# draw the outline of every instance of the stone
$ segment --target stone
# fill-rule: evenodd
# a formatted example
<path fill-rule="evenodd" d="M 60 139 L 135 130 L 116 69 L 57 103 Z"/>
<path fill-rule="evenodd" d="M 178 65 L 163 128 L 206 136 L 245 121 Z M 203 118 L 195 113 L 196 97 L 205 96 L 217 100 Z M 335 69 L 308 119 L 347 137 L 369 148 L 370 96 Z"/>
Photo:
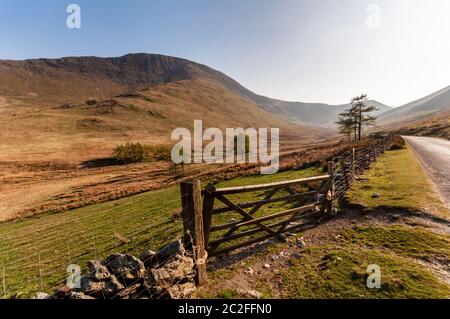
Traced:
<path fill-rule="evenodd" d="M 38 299 L 43 300 L 48 299 L 46 300 L 51 299 L 52 299 L 54 298 L 50 295 L 44 292 L 41 292 L 37 293 L 34 299 Z"/>
<path fill-rule="evenodd" d="M 304 238 L 297 238 L 296 241 L 296 246 L 302 249 L 305 249 L 306 247 L 306 245 L 303 239 Z"/>
<path fill-rule="evenodd" d="M 99 295 L 105 288 L 106 287 L 106 283 L 102 281 L 97 281 L 94 277 L 90 276 L 84 276 L 80 278 L 81 292 L 91 295 Z"/>
<path fill-rule="evenodd" d="M 381 197 L 381 194 L 379 193 L 374 193 L 372 196 L 372 198 L 377 198 Z"/>
<path fill-rule="evenodd" d="M 130 295 L 135 293 L 142 285 L 141 283 L 136 283 L 124 289 L 117 294 L 116 293 L 115 298 L 124 299 L 128 299 Z"/>
<path fill-rule="evenodd" d="M 246 274 L 253 275 L 254 274 L 254 270 L 250 267 L 245 271 Z"/>
<path fill-rule="evenodd" d="M 270 267 L 270 266 L 267 262 L 265 265 L 264 263 L 264 268 L 269 269 Z"/>
<path fill-rule="evenodd" d="M 139 258 L 144 264 L 146 268 L 154 268 L 158 263 L 157 253 L 151 250 L 148 250 L 140 254 Z"/>
<path fill-rule="evenodd" d="M 59 299 L 63 299 L 67 298 L 72 291 L 73 290 L 66 285 L 63 286 L 57 289 L 56 294 L 55 292 L 55 297 Z"/>
<path fill-rule="evenodd" d="M 100 261 L 96 260 L 91 260 L 87 262 L 89 273 L 89 274 L 97 280 L 103 280 L 109 278 L 111 274 L 110 273 L 107 267 L 103 265 Z"/>
<path fill-rule="evenodd" d="M 170 261 L 163 266 L 159 268 L 155 269 L 151 269 L 152 280 L 151 281 L 157 285 L 159 285 L 162 283 L 176 283 L 182 280 L 193 280 L 195 275 L 194 266 L 194 261 L 192 258 L 185 256 L 178 256 L 175 259 Z"/>
<path fill-rule="evenodd" d="M 69 299 L 81 299 L 92 300 L 96 298 L 89 296 L 88 296 L 81 292 L 76 292 L 72 291 L 69 296 Z"/>
<path fill-rule="evenodd" d="M 139 280 L 144 278 L 146 271 L 144 263 L 132 255 L 116 253 L 116 254 L 111 255 L 105 259 L 105 263 L 110 271 L 123 283 L 132 282 Z"/>
<path fill-rule="evenodd" d="M 163 264 L 169 260 L 176 257 L 178 255 L 183 255 L 187 254 L 182 243 L 180 239 L 171 243 L 163 248 L 159 251 L 158 251 L 156 255 L 156 259 L 159 265 Z"/>
<path fill-rule="evenodd" d="M 190 297 L 192 294 L 196 289 L 196 288 L 195 284 L 191 282 L 187 282 L 187 283 L 176 285 L 170 286 L 172 287 L 167 288 L 167 292 L 170 298 L 173 299 L 184 299 Z"/>
<path fill-rule="evenodd" d="M 255 290 L 248 290 L 238 289 L 235 291 L 239 294 L 249 298 L 260 299 L 262 298 L 262 294 L 259 292 Z"/>
<path fill-rule="evenodd" d="M 111 275 L 108 282 L 107 282 L 103 291 L 104 295 L 108 297 L 111 296 L 113 296 L 118 293 L 122 290 L 125 289 L 125 286 L 120 283 L 116 277 L 115 275 Z"/>

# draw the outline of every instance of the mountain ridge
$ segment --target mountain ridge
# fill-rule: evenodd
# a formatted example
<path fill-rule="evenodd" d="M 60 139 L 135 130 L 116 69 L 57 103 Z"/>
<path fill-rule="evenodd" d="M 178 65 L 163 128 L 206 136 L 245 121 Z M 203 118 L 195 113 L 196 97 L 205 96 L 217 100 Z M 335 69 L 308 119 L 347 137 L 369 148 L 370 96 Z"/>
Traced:
<path fill-rule="evenodd" d="M 350 104 L 335 105 L 323 103 L 311 103 L 279 100 L 258 94 L 248 89 L 226 74 L 199 63 L 181 58 L 158 54 L 133 53 L 118 57 L 97 57 L 93 56 L 31 59 L 17 61 L 13 60 L 0 60 L 0 96 L 17 104 L 25 104 L 33 106 L 52 106 L 70 103 L 81 103 L 90 99 L 109 99 L 124 93 L 150 89 L 155 86 L 187 80 L 204 79 L 217 84 L 250 101 L 264 111 L 284 120 L 301 125 L 335 129 L 339 114 L 348 108 Z M 392 108 L 375 100 L 368 101 L 380 109 L 374 114 L 379 117 L 379 125 L 384 127 L 405 121 L 409 122 L 428 118 L 448 109 L 450 98 L 450 86 L 428 96 L 400 107 Z"/>
<path fill-rule="evenodd" d="M 385 126 L 394 125 L 400 123 L 409 123 L 421 120 L 425 120 L 433 117 L 441 113 L 444 113 L 450 110 L 450 85 L 444 88 L 419 99 L 393 109 L 381 115 L 378 119 L 381 125 Z"/>
<path fill-rule="evenodd" d="M 101 58 L 92 56 L 82 57 L 67 57 L 56 59 L 30 59 L 18 61 L 10 60 L 0 60 L 0 95 L 16 97 L 19 91 L 21 98 L 29 102 L 38 101 L 45 104 L 81 102 L 87 99 L 97 98 L 101 99 L 110 98 L 129 91 L 136 91 L 162 84 L 184 80 L 191 80 L 197 78 L 205 78 L 219 83 L 228 89 L 248 99 L 263 109 L 285 120 L 300 124 L 327 127 L 333 126 L 338 118 L 338 113 L 343 111 L 348 105 L 332 105 L 317 103 L 289 102 L 258 95 L 227 75 L 202 64 L 181 58 L 157 54 L 134 53 L 118 57 Z M 78 83 L 76 88 L 70 85 L 74 82 Z M 41 82 L 47 83 L 47 87 L 42 87 Z M 378 102 L 385 111 L 387 107 Z M 25 80 L 25 89 L 21 80 Z M 5 89 L 3 83 L 8 83 Z"/>

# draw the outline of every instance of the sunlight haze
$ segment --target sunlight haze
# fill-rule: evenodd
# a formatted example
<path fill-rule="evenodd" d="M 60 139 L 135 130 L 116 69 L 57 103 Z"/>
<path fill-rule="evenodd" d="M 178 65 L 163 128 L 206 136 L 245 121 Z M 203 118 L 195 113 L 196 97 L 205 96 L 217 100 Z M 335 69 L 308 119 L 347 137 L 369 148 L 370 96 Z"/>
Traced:
<path fill-rule="evenodd" d="M 65 26 L 67 2 L 43 1 L 38 4 L 23 0 L 0 4 L 0 59 L 20 59 L 84 55 L 117 56 L 132 52 L 158 53 L 190 59 L 222 71 L 258 94 L 285 100 L 336 104 L 347 103 L 352 96 L 365 92 L 372 98 L 391 106 L 399 106 L 434 92 L 450 85 L 450 18 L 450 0 L 388 0 L 374 1 L 346 0 L 342 1 L 256 0 L 239 1 L 235 0 L 221 2 L 201 0 L 185 3 L 177 1 L 146 1 L 140 0 L 129 2 L 76 1 L 82 9 L 82 29 L 70 30 Z M 371 21 L 373 13 L 377 15 L 375 26 Z"/>

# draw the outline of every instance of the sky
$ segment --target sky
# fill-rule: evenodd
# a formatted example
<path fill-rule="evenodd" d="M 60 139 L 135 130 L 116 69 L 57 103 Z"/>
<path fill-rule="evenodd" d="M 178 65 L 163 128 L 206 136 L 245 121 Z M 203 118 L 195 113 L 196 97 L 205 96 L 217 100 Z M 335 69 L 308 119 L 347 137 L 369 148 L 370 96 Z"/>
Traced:
<path fill-rule="evenodd" d="M 450 1 L 446 0 L 264 0 L 44 0 L 37 1 L 21 0 L 0 0 L 0 59 L 53 58 L 67 56 L 119 56 L 134 52 L 158 53 L 185 58 L 207 65 L 225 73 L 256 93 L 283 100 L 337 104 L 348 103 L 351 97 L 364 92 L 374 99 L 391 106 L 400 106 L 450 85 Z M 66 11 L 69 4 L 77 4 L 81 10 L 81 28 L 69 29 L 66 22 L 69 15 Z"/>

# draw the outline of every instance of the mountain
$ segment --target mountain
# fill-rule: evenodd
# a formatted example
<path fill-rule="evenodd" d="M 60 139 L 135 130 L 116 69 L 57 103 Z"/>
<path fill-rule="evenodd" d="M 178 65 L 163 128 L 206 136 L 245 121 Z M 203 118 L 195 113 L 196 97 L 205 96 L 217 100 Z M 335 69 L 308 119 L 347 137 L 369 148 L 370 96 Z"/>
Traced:
<path fill-rule="evenodd" d="M 246 98 L 264 110 L 284 119 L 298 123 L 328 127 L 333 127 L 338 118 L 338 114 L 346 109 L 349 105 L 333 105 L 282 101 L 258 95 L 244 87 L 236 81 L 222 73 L 200 64 L 188 60 L 167 56 L 151 54 L 130 54 L 116 58 L 80 57 L 70 57 L 59 59 L 44 59 L 20 61 L 0 61 L 0 95 L 34 104 L 45 105 L 53 105 L 57 103 L 69 103 L 82 101 L 95 98 L 108 98 L 125 92 L 139 90 L 159 85 L 183 80 L 206 79 L 219 85 L 236 94 Z M 371 101 L 380 108 L 379 114 L 391 109 L 376 101 Z"/>
<path fill-rule="evenodd" d="M 203 65 L 183 59 L 159 55 L 143 54 L 130 54 L 119 58 L 75 57 L 18 61 L 0 61 L 0 154 L 0 160 L 44 160 L 61 159 L 77 161 L 83 159 L 109 155 L 116 144 L 132 140 L 154 144 L 169 143 L 170 133 L 174 128 L 181 127 L 191 128 L 195 119 L 204 119 L 204 127 L 277 127 L 281 129 L 282 143 L 292 141 L 308 143 L 328 135 L 328 131 L 297 123 L 291 123 L 263 109 L 252 98 L 254 94 L 226 75 Z"/>
<path fill-rule="evenodd" d="M 416 123 L 432 118 L 438 115 L 438 114 L 450 111 L 450 86 L 449 86 L 423 98 L 405 105 L 391 110 L 381 115 L 378 120 L 379 124 L 385 127 L 402 125 Z"/>
<path fill-rule="evenodd" d="M 267 98 L 261 96 L 253 100 L 264 109 L 287 120 L 300 123 L 319 126 L 333 129 L 336 127 L 335 123 L 337 122 L 339 117 L 338 115 L 350 107 L 350 103 L 348 104 L 334 105 L 315 103 L 289 102 Z M 391 108 L 375 100 L 371 100 L 368 102 L 372 105 L 377 106 L 378 110 L 372 114 L 377 116 L 391 110 Z"/>

